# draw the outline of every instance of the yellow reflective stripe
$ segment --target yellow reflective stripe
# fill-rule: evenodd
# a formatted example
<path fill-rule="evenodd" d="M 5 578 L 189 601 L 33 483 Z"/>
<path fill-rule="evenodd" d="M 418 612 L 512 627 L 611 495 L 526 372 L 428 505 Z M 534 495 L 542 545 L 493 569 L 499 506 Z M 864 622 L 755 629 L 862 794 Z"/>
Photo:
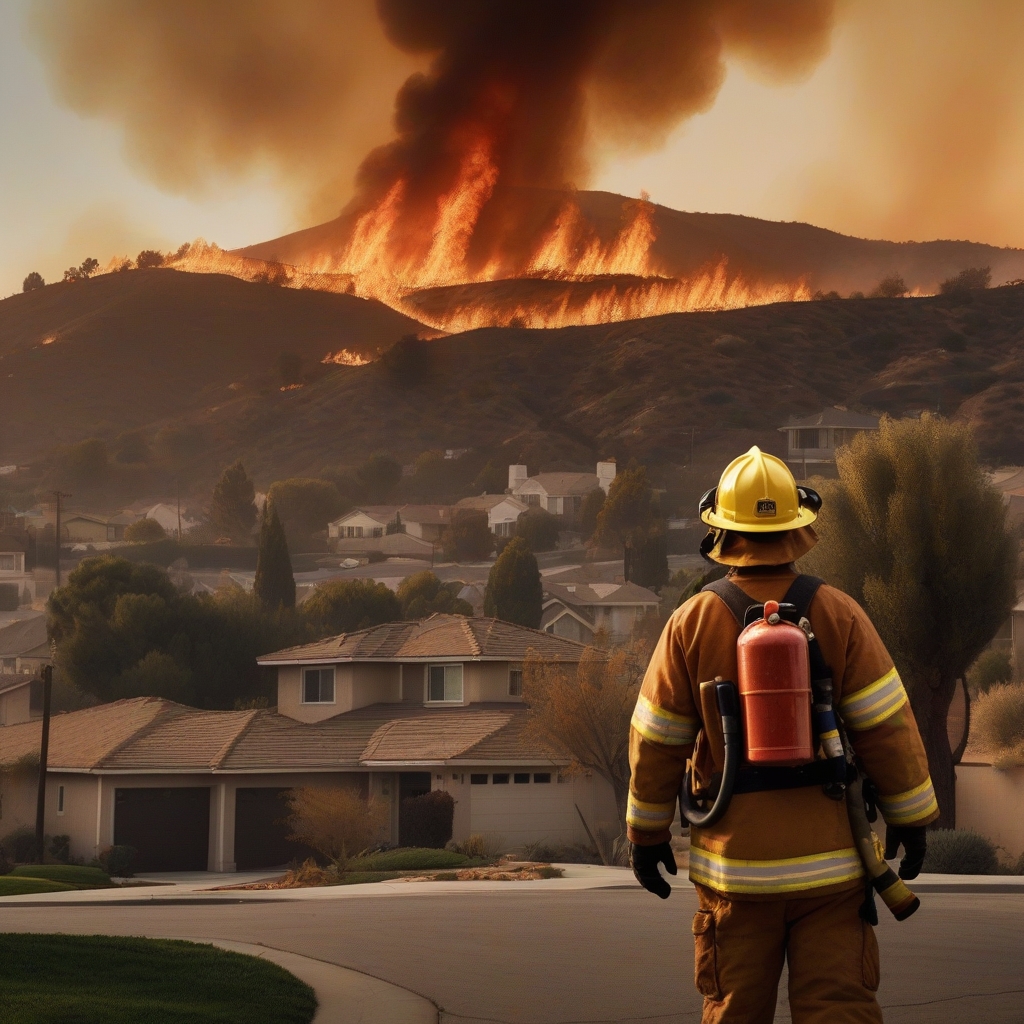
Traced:
<path fill-rule="evenodd" d="M 892 668 L 878 680 L 866 687 L 850 694 L 842 699 L 839 709 L 844 721 L 849 728 L 857 731 L 873 728 L 897 712 L 908 700 L 906 692 L 895 668 Z"/>
<path fill-rule="evenodd" d="M 695 740 L 699 727 L 699 722 L 696 718 L 675 713 L 655 705 L 641 694 L 638 698 L 631 722 L 632 727 L 646 740 L 653 743 L 675 746 L 686 746 Z"/>
<path fill-rule="evenodd" d="M 689 878 L 693 881 L 727 893 L 762 894 L 783 893 L 830 886 L 863 877 L 863 867 L 856 849 L 850 848 L 813 855 L 775 860 L 745 860 L 728 858 L 691 846 L 689 862 Z"/>
<path fill-rule="evenodd" d="M 640 801 L 630 791 L 627 801 L 627 812 L 626 816 L 627 824 L 632 828 L 644 831 L 661 831 L 670 826 L 675 816 L 675 801 L 664 803 L 652 803 Z"/>
<path fill-rule="evenodd" d="M 821 734 L 820 738 L 822 742 L 833 739 L 837 739 L 839 736 L 838 730 L 831 730 L 827 732 L 822 734 Z"/>
<path fill-rule="evenodd" d="M 929 776 L 920 786 L 907 791 L 890 796 L 878 795 L 878 805 L 886 821 L 894 825 L 907 825 L 925 819 L 939 809 L 932 782 Z"/>

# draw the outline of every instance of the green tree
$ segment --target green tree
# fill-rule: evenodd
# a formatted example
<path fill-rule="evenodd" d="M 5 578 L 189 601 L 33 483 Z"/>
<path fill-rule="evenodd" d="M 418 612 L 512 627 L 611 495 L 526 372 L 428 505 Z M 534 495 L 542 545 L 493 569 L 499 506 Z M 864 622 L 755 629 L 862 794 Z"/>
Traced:
<path fill-rule="evenodd" d="M 457 596 L 463 585 L 457 581 L 446 585 L 432 572 L 425 570 L 407 577 L 399 584 L 397 595 L 404 619 L 420 619 L 436 613 L 463 615 L 469 617 L 473 614 L 472 606 Z"/>
<path fill-rule="evenodd" d="M 523 538 L 517 536 L 506 546 L 489 573 L 484 599 L 484 614 L 532 628 L 539 628 L 542 614 L 543 594 L 540 574 L 536 558 Z"/>
<path fill-rule="evenodd" d="M 472 490 L 473 494 L 501 494 L 505 492 L 508 482 L 508 471 L 506 467 L 499 465 L 492 461 L 488 462 L 473 481 Z"/>
<path fill-rule="evenodd" d="M 805 560 L 807 567 L 855 598 L 865 608 L 894 659 L 908 691 L 913 712 L 923 736 L 940 809 L 939 827 L 955 828 L 954 764 L 947 733 L 948 710 L 957 684 L 1008 617 L 1015 602 L 1016 544 L 1005 528 L 1005 507 L 979 464 L 970 428 L 927 415 L 918 420 L 882 420 L 880 431 L 863 433 L 837 455 L 838 480 L 822 483 L 824 506 L 818 525 L 820 544 Z"/>
<path fill-rule="evenodd" d="M 638 575 L 649 581 L 646 585 L 659 586 L 668 580 L 667 554 L 661 566 L 662 555 L 667 549 L 662 536 L 665 528 L 644 466 L 631 466 L 616 476 L 610 487 L 608 496 L 598 516 L 595 536 L 601 543 L 616 543 L 624 549 L 624 576 L 627 581 L 640 583 Z"/>
<path fill-rule="evenodd" d="M 228 536 L 234 539 L 248 537 L 256 521 L 255 490 L 252 480 L 248 477 L 241 461 L 238 461 L 225 470 L 213 493 L 210 511 L 210 518 L 214 526 Z"/>
<path fill-rule="evenodd" d="M 303 615 L 318 638 L 354 631 L 403 618 L 402 606 L 396 594 L 387 585 L 370 580 L 354 579 L 330 581 L 319 585 L 301 607 Z"/>
<path fill-rule="evenodd" d="M 166 539 L 166 532 L 157 520 L 146 518 L 142 518 L 128 525 L 124 532 L 124 539 L 131 543 L 150 543 Z"/>
<path fill-rule="evenodd" d="M 282 607 L 287 609 L 294 608 L 296 590 L 286 536 L 275 506 L 268 500 L 264 513 L 259 540 L 259 545 L 253 591 L 263 607 L 271 611 Z"/>
<path fill-rule="evenodd" d="M 657 591 L 669 581 L 670 575 L 667 556 L 667 532 L 663 523 L 655 522 L 645 536 L 639 536 L 624 550 L 624 578 L 629 581 Z"/>
<path fill-rule="evenodd" d="M 23 281 L 23 292 L 27 292 L 45 287 L 45 282 L 42 276 L 37 272 L 30 272 Z"/>
<path fill-rule="evenodd" d="M 576 525 L 585 540 L 589 540 L 595 533 L 600 515 L 606 500 L 606 495 L 602 488 L 596 487 L 585 496 L 578 515 Z"/>
<path fill-rule="evenodd" d="M 529 508 L 520 515 L 516 523 L 516 536 L 524 541 L 531 551 L 540 552 L 553 550 L 557 547 L 559 535 L 559 523 L 557 517 L 544 509 L 535 506 Z"/>
<path fill-rule="evenodd" d="M 479 561 L 488 557 L 495 548 L 495 539 L 489 527 L 487 513 L 481 510 L 463 509 L 457 511 L 445 533 L 444 544 L 444 556 L 449 561 Z"/>
<path fill-rule="evenodd" d="M 308 544 L 313 535 L 325 531 L 328 523 L 345 511 L 347 504 L 332 481 L 314 478 L 289 478 L 272 484 L 268 493 L 268 500 L 272 501 L 281 519 L 291 546 Z"/>
<path fill-rule="evenodd" d="M 372 503 L 382 503 L 388 499 L 402 479 L 402 467 L 397 461 L 382 453 L 376 453 L 368 458 L 357 470 L 356 475 L 366 494 L 366 500 Z"/>

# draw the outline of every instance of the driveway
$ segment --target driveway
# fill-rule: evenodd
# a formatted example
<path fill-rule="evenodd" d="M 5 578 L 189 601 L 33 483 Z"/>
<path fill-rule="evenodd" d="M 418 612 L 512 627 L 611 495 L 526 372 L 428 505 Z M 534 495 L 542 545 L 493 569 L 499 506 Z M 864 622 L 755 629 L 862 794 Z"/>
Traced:
<path fill-rule="evenodd" d="M 399 894 L 207 904 L 194 898 L 118 906 L 107 904 L 0 906 L 0 931 L 56 931 L 222 939 L 264 944 L 354 969 L 426 996 L 440 1008 L 440 1020 L 451 1024 L 592 1024 L 608 1022 L 673 1024 L 698 1021 L 700 1003 L 692 985 L 692 939 L 688 923 L 696 904 L 692 889 L 684 883 L 664 903 L 633 887 L 595 889 L 545 889 L 538 883 L 475 890 L 470 882 L 458 890 L 418 884 Z M 878 930 L 883 959 L 882 1000 L 888 1024 L 924 1024 L 970 1020 L 983 1024 L 1019 1024 L 1024 1017 L 1024 893 L 924 893 L 922 910 L 902 925 L 885 915 Z M 783 995 L 777 1020 L 789 1020 Z"/>

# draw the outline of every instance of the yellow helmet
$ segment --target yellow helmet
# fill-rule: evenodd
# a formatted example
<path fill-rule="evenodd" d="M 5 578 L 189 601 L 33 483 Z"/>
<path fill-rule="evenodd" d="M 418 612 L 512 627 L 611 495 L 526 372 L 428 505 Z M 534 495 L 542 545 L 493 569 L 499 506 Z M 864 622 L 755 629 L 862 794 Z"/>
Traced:
<path fill-rule="evenodd" d="M 798 487 L 792 473 L 781 459 L 762 452 L 755 445 L 748 452 L 732 461 L 723 472 L 717 488 L 708 491 L 701 500 L 699 510 L 701 520 L 707 525 L 721 529 L 745 532 L 773 532 L 797 529 L 813 523 L 821 506 L 821 497 L 809 487 Z"/>

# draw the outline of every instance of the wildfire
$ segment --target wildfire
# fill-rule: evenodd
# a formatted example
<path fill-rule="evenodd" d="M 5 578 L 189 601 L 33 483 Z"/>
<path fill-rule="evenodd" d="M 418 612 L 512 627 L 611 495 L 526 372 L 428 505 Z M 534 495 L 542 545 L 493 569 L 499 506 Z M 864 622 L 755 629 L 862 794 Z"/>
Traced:
<path fill-rule="evenodd" d="M 321 361 L 322 364 L 332 364 L 350 366 L 361 366 L 369 364 L 371 360 L 362 356 L 359 354 L 344 348 L 336 352 L 327 354 Z"/>

